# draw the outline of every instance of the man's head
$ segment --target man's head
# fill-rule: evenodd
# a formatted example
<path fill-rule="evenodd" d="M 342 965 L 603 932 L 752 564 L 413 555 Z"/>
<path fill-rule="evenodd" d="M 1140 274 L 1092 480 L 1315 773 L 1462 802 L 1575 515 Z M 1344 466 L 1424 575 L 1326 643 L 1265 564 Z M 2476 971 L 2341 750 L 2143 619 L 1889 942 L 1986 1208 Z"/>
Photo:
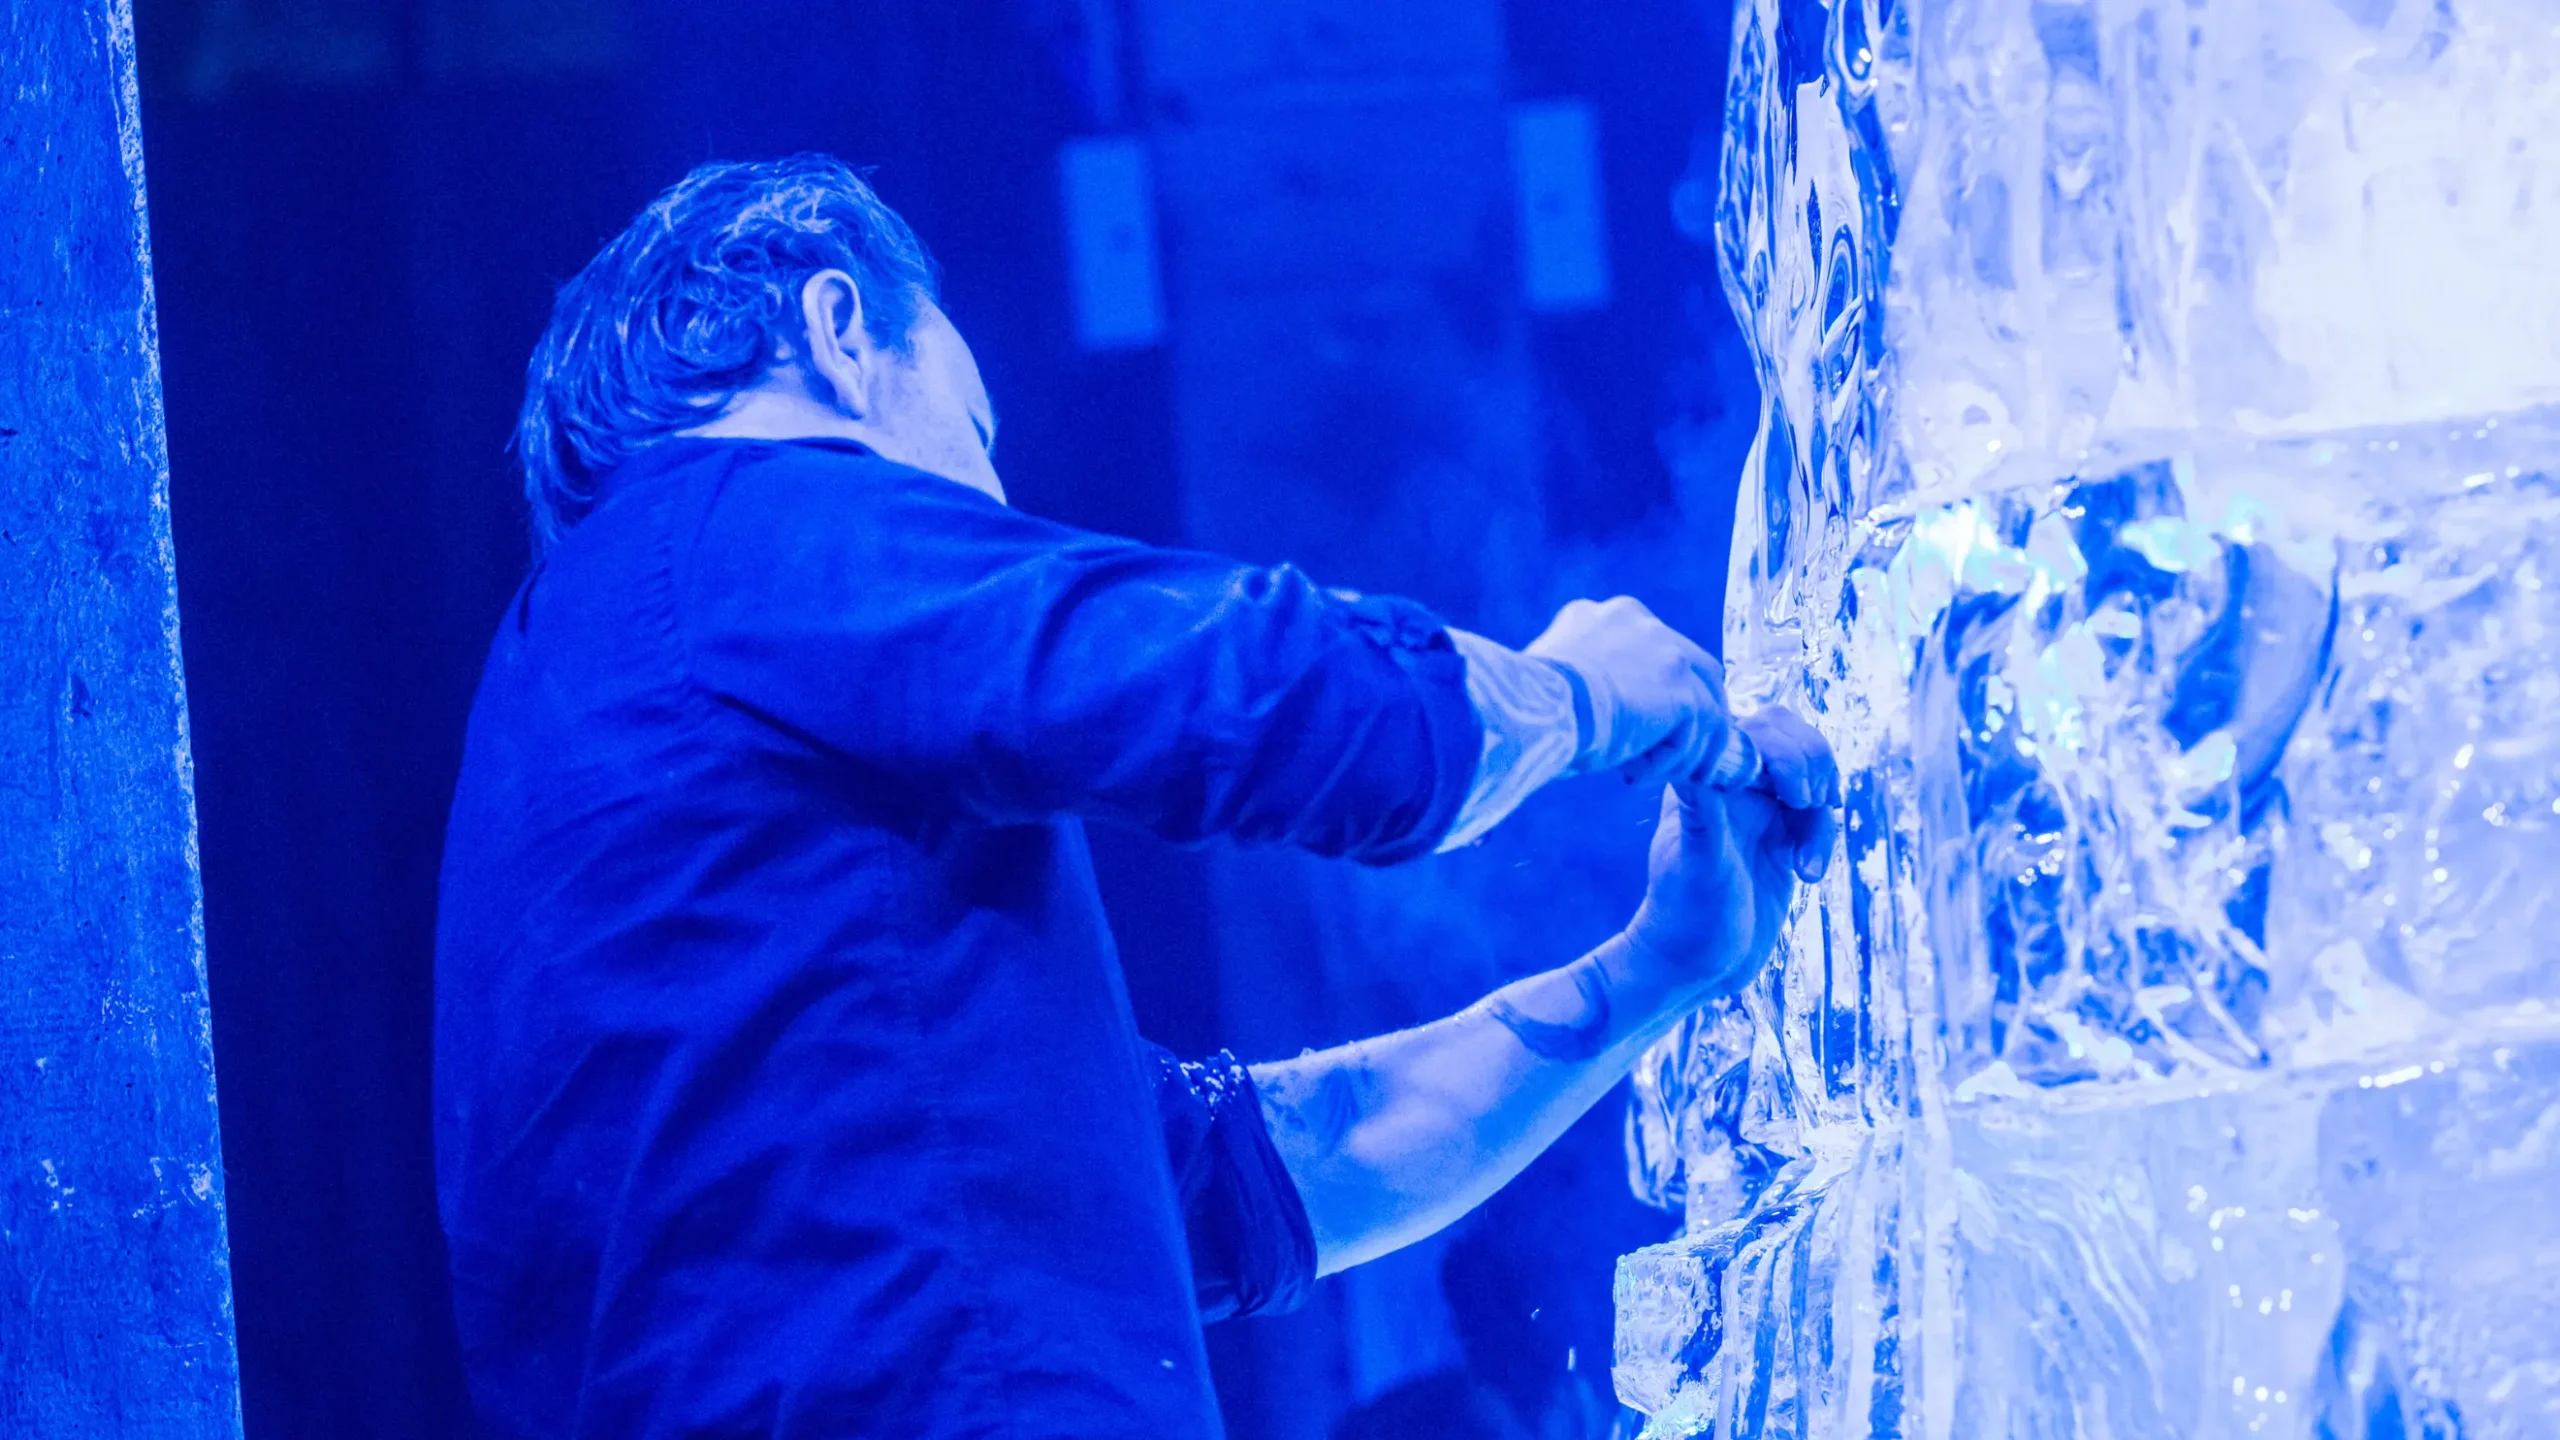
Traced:
<path fill-rule="evenodd" d="M 1000 494 L 989 457 L 994 422 L 972 357 L 939 308 L 937 271 L 915 233 L 850 168 L 828 156 L 804 155 L 767 163 L 705 164 L 656 199 L 559 292 L 550 326 L 533 353 L 517 438 L 537 540 L 545 547 L 594 507 L 599 478 L 651 442 L 680 433 L 782 438 L 832 434 L 860 440 L 886 457 Z"/>

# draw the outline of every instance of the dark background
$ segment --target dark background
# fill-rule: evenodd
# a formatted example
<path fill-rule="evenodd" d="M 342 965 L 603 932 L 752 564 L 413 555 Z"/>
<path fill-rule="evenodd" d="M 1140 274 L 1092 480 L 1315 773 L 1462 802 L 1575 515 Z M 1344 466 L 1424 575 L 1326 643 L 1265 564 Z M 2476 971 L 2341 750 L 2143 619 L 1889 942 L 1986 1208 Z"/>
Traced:
<path fill-rule="evenodd" d="M 508 439 L 525 357 L 558 284 L 655 192 L 698 161 L 824 148 L 866 166 L 944 261 L 949 302 L 1006 414 L 1002 471 L 1018 506 L 1089 527 L 1302 562 L 1331 583 L 1405 592 L 1516 644 L 1563 598 L 1630 591 L 1712 644 L 1736 475 L 1757 400 L 1704 245 L 1727 20 L 1723 1 L 955 0 L 136 0 L 244 1396 L 251 1437 L 449 1437 L 462 1425 L 427 1142 L 431 930 L 440 832 L 481 648 L 528 555 Z M 1603 939 L 1637 896 L 1651 800 L 1587 783 L 1541 799 L 1481 848 L 1387 875 L 1098 834 L 1105 885 L 1143 1021 L 1167 1045 L 1263 1058 L 1428 1018 Z M 1627 1197 L 1611 1100 L 1517 1185 L 1451 1234 L 1326 1285 L 1303 1312 L 1213 1330 L 1212 1355 L 1237 1436 L 1606 1433 L 1610 1259 L 1672 1228 Z M 1061 236 L 1058 146 L 1106 129 L 1141 133 L 1157 154 L 1171 333 L 1160 347 L 1100 356 L 1076 349 Z M 1531 316 L 1519 301 L 1501 125 L 1507 104 L 1582 96 L 1599 114 L 1614 299 L 1574 317 Z"/>

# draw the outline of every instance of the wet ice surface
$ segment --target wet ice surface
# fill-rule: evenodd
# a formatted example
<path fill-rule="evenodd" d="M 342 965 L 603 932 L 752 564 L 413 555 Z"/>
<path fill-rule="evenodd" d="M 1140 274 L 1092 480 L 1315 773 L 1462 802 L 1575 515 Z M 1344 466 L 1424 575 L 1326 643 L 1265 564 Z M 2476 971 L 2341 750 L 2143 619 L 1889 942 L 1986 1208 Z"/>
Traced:
<path fill-rule="evenodd" d="M 2560 267 L 2545 259 L 2560 232 L 2560 15 L 2541 0 L 1977 0 L 1752 0 L 1738 19 L 1720 228 L 1724 267 L 1769 394 L 1737 539 L 1727 650 L 1737 692 L 1815 715 L 1853 775 L 1843 860 L 1798 918 L 1768 983 L 1657 1047 L 1640 1072 L 1629 1137 L 1637 1190 L 1685 1217 L 1684 1235 L 1621 1268 L 1618 1386 L 1664 1436 L 2555 1436 L 2560 1426 L 2560 840 Z"/>

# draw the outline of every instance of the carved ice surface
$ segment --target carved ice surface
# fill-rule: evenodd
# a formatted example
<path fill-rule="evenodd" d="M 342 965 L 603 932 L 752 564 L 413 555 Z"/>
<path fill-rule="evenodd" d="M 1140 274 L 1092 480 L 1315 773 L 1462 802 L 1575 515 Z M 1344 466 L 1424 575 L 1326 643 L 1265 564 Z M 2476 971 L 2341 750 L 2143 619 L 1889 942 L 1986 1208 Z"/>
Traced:
<path fill-rule="evenodd" d="M 1798 706 L 1830 735 L 1851 778 L 1843 860 L 1801 910 L 1765 985 L 1688 1023 L 1641 1066 L 1628 1132 L 1638 1192 L 1685 1215 L 1682 1237 L 1623 1262 L 1617 1384 L 1659 1434 L 1736 1437 L 2560 1437 L 2560 625 L 2560 7 L 2516 0 L 1740 0 L 1725 138 L 1720 260 L 1764 382 L 1763 426 L 1743 488 L 1726 648 L 1737 695 Z"/>

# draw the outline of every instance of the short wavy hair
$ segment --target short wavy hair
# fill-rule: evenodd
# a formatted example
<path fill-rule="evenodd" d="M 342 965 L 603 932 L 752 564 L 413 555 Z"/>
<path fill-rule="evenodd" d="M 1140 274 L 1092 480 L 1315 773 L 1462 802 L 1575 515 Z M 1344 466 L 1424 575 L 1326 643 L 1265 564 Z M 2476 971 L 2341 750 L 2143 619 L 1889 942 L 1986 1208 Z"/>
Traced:
<path fill-rule="evenodd" d="M 656 198 L 558 292 L 549 325 L 532 354 L 516 437 L 538 554 L 595 507 L 600 478 L 654 440 L 704 422 L 713 407 L 765 376 L 778 356 L 798 351 L 801 292 L 809 275 L 840 268 L 855 280 L 872 340 L 904 354 L 923 304 L 938 300 L 939 272 L 916 234 L 850 166 L 828 155 L 804 154 L 768 162 L 704 164 Z"/>

